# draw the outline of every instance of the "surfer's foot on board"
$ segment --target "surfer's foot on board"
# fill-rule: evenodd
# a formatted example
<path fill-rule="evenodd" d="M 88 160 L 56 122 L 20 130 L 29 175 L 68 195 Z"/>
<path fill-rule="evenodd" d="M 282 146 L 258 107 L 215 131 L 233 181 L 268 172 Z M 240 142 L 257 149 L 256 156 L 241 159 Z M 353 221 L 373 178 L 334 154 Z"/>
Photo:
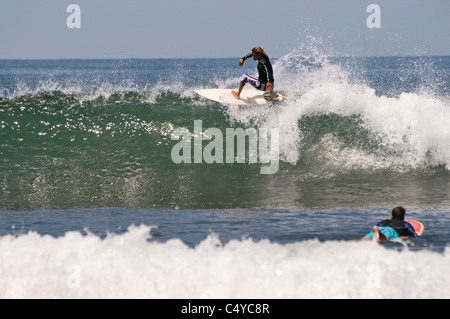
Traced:
<path fill-rule="evenodd" d="M 231 92 L 234 97 L 239 100 L 240 98 L 240 96 L 238 92 L 234 91 Z"/>

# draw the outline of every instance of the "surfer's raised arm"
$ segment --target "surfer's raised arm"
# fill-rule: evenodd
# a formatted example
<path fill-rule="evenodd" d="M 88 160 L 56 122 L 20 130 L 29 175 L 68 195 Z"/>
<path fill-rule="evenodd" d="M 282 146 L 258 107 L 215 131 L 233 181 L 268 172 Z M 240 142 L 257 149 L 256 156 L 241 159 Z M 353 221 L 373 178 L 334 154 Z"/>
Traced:
<path fill-rule="evenodd" d="M 240 59 L 239 64 L 239 65 L 241 68 L 244 64 L 245 60 L 246 60 L 254 55 L 253 54 L 251 51 L 250 53 L 245 56 L 244 57 Z"/>

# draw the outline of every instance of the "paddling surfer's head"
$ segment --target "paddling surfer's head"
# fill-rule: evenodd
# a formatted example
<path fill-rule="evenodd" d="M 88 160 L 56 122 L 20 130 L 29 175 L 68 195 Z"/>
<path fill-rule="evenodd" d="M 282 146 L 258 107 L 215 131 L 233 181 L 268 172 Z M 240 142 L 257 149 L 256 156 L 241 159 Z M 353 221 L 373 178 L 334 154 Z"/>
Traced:
<path fill-rule="evenodd" d="M 406 214 L 406 210 L 401 206 L 396 206 L 398 207 L 393 208 L 391 216 L 392 219 L 399 220 L 404 220 Z"/>

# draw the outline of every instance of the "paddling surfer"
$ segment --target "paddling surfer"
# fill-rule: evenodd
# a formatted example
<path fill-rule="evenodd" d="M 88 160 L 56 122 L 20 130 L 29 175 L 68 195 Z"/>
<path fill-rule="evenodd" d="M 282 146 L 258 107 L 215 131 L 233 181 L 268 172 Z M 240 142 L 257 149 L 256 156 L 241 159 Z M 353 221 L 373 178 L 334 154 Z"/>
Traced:
<path fill-rule="evenodd" d="M 391 214 L 391 218 L 380 222 L 372 228 L 374 229 L 362 238 L 362 240 L 373 240 L 379 242 L 385 240 L 390 240 L 398 238 L 405 239 L 411 237 L 420 237 L 415 231 L 412 225 L 405 221 L 406 210 L 403 207 L 399 206 L 393 209 Z"/>
<path fill-rule="evenodd" d="M 273 68 L 268 56 L 262 47 L 254 47 L 251 53 L 248 54 L 239 61 L 239 66 L 242 67 L 247 59 L 251 57 L 256 61 L 259 61 L 257 68 L 258 72 L 258 78 L 245 74 L 241 77 L 238 91 L 232 91 L 233 96 L 239 99 L 244 86 L 248 83 L 257 89 L 263 91 L 270 91 L 271 94 L 276 94 L 273 92 L 274 86 Z"/>

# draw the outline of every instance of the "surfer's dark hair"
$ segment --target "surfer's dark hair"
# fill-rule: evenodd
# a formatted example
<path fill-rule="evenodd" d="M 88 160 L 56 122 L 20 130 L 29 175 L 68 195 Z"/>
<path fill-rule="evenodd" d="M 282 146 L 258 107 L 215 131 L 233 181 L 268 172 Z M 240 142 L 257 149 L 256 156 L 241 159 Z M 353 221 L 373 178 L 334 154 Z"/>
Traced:
<path fill-rule="evenodd" d="M 263 48 L 257 46 L 252 49 L 252 53 L 265 57 L 267 56 L 267 55 Z"/>
<path fill-rule="evenodd" d="M 393 208 L 392 213 L 392 218 L 398 220 L 404 220 L 406 214 L 406 210 L 401 206 L 396 206 L 398 207 Z"/>

